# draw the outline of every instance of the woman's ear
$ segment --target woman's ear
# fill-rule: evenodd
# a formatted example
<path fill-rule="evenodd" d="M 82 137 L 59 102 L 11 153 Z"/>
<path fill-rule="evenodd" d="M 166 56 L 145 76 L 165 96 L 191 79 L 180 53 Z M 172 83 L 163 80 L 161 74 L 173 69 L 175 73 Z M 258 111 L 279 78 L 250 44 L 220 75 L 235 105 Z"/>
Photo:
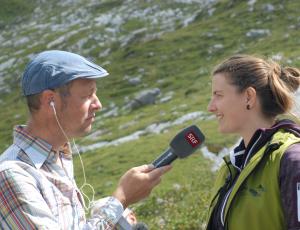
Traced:
<path fill-rule="evenodd" d="M 246 102 L 246 108 L 249 110 L 255 106 L 256 102 L 256 91 L 253 87 L 249 87 L 245 90 Z"/>

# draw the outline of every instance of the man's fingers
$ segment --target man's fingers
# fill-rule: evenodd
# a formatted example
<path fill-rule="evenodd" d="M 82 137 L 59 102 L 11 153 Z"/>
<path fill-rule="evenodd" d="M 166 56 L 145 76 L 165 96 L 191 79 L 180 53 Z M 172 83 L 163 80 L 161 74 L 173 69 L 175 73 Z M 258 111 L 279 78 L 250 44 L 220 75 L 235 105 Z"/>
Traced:
<path fill-rule="evenodd" d="M 146 164 L 148 165 L 144 164 L 146 165 L 142 165 L 134 168 L 140 172 L 147 173 L 151 171 L 155 168 L 152 164 Z"/>
<path fill-rule="evenodd" d="M 171 165 L 166 165 L 168 166 L 164 166 L 159 168 L 154 169 L 150 172 L 149 173 L 149 177 L 154 179 L 155 178 L 162 176 L 163 174 L 169 171 L 172 167 Z"/>

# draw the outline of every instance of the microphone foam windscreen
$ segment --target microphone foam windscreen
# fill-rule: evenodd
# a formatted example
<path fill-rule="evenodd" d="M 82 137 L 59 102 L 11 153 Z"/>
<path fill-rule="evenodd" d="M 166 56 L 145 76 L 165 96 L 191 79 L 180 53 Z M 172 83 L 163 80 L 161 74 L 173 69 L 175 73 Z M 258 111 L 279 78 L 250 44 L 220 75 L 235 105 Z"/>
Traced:
<path fill-rule="evenodd" d="M 198 127 L 195 124 L 184 129 L 174 137 L 170 144 L 173 153 L 175 153 L 179 158 L 183 158 L 186 157 L 191 154 L 195 151 L 201 146 L 205 139 L 205 137 Z"/>

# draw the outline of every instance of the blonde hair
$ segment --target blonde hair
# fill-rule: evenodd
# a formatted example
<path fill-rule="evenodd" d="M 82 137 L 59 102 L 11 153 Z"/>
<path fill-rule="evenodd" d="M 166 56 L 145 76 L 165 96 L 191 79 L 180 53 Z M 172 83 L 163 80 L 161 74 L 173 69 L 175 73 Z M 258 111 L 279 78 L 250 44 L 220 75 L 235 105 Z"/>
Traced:
<path fill-rule="evenodd" d="M 240 93 L 249 87 L 253 87 L 255 89 L 261 104 L 263 114 L 267 117 L 275 117 L 278 115 L 290 112 L 294 104 L 294 97 L 293 93 L 297 90 L 300 84 L 300 73 L 299 69 L 291 67 L 282 67 L 274 61 L 270 60 L 265 60 L 256 56 L 246 55 L 234 55 L 225 60 L 213 69 L 213 75 L 220 73 L 225 73 L 231 84 L 235 85 Z"/>

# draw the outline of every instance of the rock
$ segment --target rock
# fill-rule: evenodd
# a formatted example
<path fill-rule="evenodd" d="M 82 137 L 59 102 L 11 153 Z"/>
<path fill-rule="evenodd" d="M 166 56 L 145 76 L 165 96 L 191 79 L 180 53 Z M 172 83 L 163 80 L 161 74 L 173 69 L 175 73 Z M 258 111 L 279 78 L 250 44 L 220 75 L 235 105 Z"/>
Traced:
<path fill-rule="evenodd" d="M 163 97 L 159 100 L 160 103 L 164 103 L 170 101 L 173 97 L 174 93 L 175 92 L 171 91 L 169 92 Z"/>
<path fill-rule="evenodd" d="M 160 103 L 164 103 L 170 101 L 173 97 L 171 95 L 167 95 L 169 96 L 166 96 L 160 99 L 159 101 Z"/>
<path fill-rule="evenodd" d="M 249 11 L 252 12 L 254 9 L 254 5 L 256 2 L 256 0 L 249 0 L 247 3 L 249 7 Z"/>
<path fill-rule="evenodd" d="M 211 38 L 215 36 L 214 33 L 211 32 L 207 32 L 203 35 L 207 37 L 207 38 Z"/>
<path fill-rule="evenodd" d="M 15 63 L 16 59 L 17 58 L 12 58 L 4 62 L 0 63 L 0 71 L 2 71 L 10 67 L 13 67 L 11 66 Z"/>
<path fill-rule="evenodd" d="M 116 107 L 112 109 L 102 115 L 102 117 L 106 118 L 107 117 L 115 117 L 119 115 L 118 111 L 118 107 Z"/>
<path fill-rule="evenodd" d="M 190 23 L 194 22 L 194 21 L 197 17 L 200 12 L 201 11 L 197 12 L 193 15 L 187 18 L 183 21 L 183 27 L 185 27 L 189 25 Z"/>
<path fill-rule="evenodd" d="M 100 57 L 104 57 L 108 56 L 111 50 L 112 49 L 108 48 L 107 49 L 100 53 L 99 56 Z"/>
<path fill-rule="evenodd" d="M 136 124 L 137 123 L 134 119 L 133 121 L 130 121 L 126 123 L 119 126 L 120 131 L 121 130 L 126 129 Z"/>
<path fill-rule="evenodd" d="M 266 4 L 262 5 L 262 10 L 268 13 L 271 13 L 276 10 L 275 9 L 274 5 L 270 4 Z"/>
<path fill-rule="evenodd" d="M 275 61 L 282 61 L 284 57 L 283 58 L 283 54 L 279 53 L 277 54 L 275 54 L 271 56 L 271 59 Z"/>
<path fill-rule="evenodd" d="M 148 89 L 143 91 L 139 93 L 138 94 L 136 97 L 123 107 L 126 110 L 131 110 L 136 109 L 145 105 L 154 104 L 155 104 L 156 100 L 156 98 L 160 93 L 160 89 L 156 88 L 152 89 Z"/>
<path fill-rule="evenodd" d="M 211 54 L 215 52 L 223 49 L 225 47 L 221 44 L 216 44 L 214 45 L 208 49 L 208 53 Z"/>
<path fill-rule="evenodd" d="M 269 36 L 271 33 L 269 29 L 252 29 L 250 30 L 246 33 L 246 35 L 247 37 L 252 38 L 259 38 Z"/>
<path fill-rule="evenodd" d="M 213 48 L 217 50 L 225 48 L 224 47 L 224 45 L 222 44 L 217 44 L 213 45 Z"/>
<path fill-rule="evenodd" d="M 212 16 L 214 12 L 216 9 L 217 8 L 210 8 L 208 11 L 208 15 L 211 16 Z"/>
<path fill-rule="evenodd" d="M 147 28 L 140 28 L 140 29 L 133 31 L 129 34 L 126 36 L 124 36 L 120 37 L 121 45 L 121 47 L 123 47 L 135 41 L 136 39 L 137 41 L 139 37 L 145 35 L 146 31 L 147 33 Z"/>
<path fill-rule="evenodd" d="M 31 40 L 27 37 L 22 37 L 16 40 L 14 45 L 17 46 L 24 45 L 24 44 L 29 42 Z"/>
<path fill-rule="evenodd" d="M 101 135 L 106 134 L 110 131 L 106 129 L 107 130 L 100 130 L 102 129 L 98 130 L 92 133 L 85 137 L 85 139 L 93 140 L 97 140 Z"/>
<path fill-rule="evenodd" d="M 131 85 L 135 86 L 140 84 L 141 82 L 141 77 L 139 76 L 140 77 L 130 78 L 128 81 L 128 83 Z"/>

